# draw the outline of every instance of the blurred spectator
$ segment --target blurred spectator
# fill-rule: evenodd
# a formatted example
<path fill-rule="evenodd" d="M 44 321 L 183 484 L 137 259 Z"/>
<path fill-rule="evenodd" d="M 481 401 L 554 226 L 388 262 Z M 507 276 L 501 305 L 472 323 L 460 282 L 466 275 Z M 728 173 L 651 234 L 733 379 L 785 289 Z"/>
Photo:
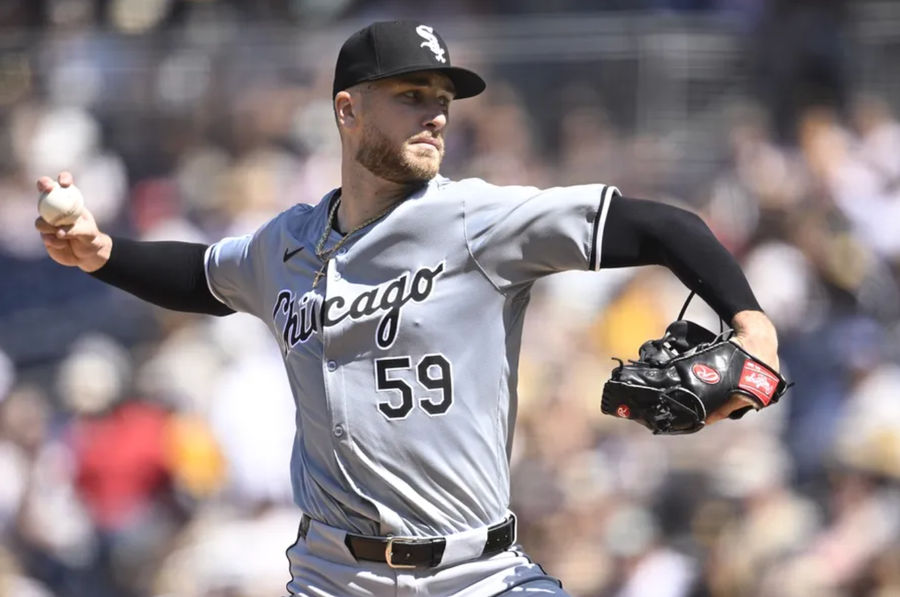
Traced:
<path fill-rule="evenodd" d="M 840 109 L 846 107 L 849 84 L 845 59 L 849 52 L 845 34 L 849 2 L 845 0 L 774 0 L 766 4 L 768 9 L 762 19 L 752 42 L 757 59 L 756 88 L 765 100 L 774 120 L 779 140 L 794 140 L 796 132 L 794 125 L 799 121 L 799 114 L 811 106 L 826 106 Z"/>
<path fill-rule="evenodd" d="M 229 464 L 227 493 L 235 504 L 253 511 L 262 506 L 291 504 L 291 478 L 285 472 L 290 470 L 290 459 L 295 433 L 295 409 L 278 348 L 271 340 L 265 327 L 253 318 L 241 315 L 217 321 L 214 333 L 219 344 L 228 350 L 229 367 L 214 386 L 215 403 L 210 405 L 209 420 Z M 260 450 L 272 456 L 261 462 L 257 455 Z"/>
<path fill-rule="evenodd" d="M 619 559 L 620 586 L 613 592 L 614 597 L 680 597 L 688 595 L 693 582 L 695 564 L 686 556 L 661 543 L 658 525 L 648 510 L 634 506 L 622 506 L 614 512 L 607 523 L 605 533 L 605 547 Z"/>
<path fill-rule="evenodd" d="M 4 544 L 13 547 L 14 559 L 11 565 L 34 574 L 53 588 L 68 584 L 74 589 L 86 586 L 80 584 L 84 579 L 83 571 L 92 557 L 94 546 L 90 521 L 76 496 L 73 480 L 74 472 L 69 451 L 52 430 L 50 404 L 45 394 L 35 387 L 21 386 L 12 392 L 7 401 L 0 406 L 0 466 L 4 471 L 3 503 L 0 507 L 0 528 L 5 529 L 0 546 Z"/>
<path fill-rule="evenodd" d="M 176 514 L 170 502 L 171 473 L 167 459 L 166 430 L 171 415 L 161 406 L 131 395 L 129 355 L 111 340 L 101 337 L 87 337 L 78 342 L 60 368 L 58 386 L 72 414 L 65 435 L 73 460 L 73 482 L 96 530 L 97 554 L 91 565 L 102 580 L 111 572 L 110 585 L 99 590 L 124 595 L 134 594 L 147 572 L 146 564 L 153 561 L 176 522 Z"/>

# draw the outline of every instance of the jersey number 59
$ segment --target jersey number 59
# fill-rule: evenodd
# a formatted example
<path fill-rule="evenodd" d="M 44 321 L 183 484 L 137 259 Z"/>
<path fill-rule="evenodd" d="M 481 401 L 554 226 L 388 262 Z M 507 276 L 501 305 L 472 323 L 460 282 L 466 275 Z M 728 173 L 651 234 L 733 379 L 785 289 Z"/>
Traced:
<path fill-rule="evenodd" d="M 393 392 L 399 394 L 400 400 L 399 405 L 390 399 L 377 403 L 378 408 L 384 416 L 390 419 L 402 419 L 407 417 L 415 406 L 413 388 L 404 379 L 389 376 L 394 370 L 412 369 L 412 359 L 408 356 L 388 357 L 375 360 L 376 388 L 379 392 Z M 445 414 L 453 402 L 452 389 L 452 374 L 450 362 L 441 354 L 430 354 L 422 357 L 416 365 L 416 382 L 427 390 L 440 391 L 440 395 L 436 400 L 432 397 L 420 398 L 417 403 L 428 414 L 433 416 Z"/>

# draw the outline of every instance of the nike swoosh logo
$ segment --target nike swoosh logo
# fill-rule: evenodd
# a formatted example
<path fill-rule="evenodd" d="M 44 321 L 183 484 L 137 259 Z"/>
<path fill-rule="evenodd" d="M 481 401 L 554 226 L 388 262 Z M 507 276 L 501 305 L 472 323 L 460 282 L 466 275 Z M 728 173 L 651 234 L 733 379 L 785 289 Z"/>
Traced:
<path fill-rule="evenodd" d="M 294 250 L 286 249 L 283 256 L 283 262 L 287 263 L 286 262 L 292 257 L 303 250 L 305 248 L 302 246 Z"/>

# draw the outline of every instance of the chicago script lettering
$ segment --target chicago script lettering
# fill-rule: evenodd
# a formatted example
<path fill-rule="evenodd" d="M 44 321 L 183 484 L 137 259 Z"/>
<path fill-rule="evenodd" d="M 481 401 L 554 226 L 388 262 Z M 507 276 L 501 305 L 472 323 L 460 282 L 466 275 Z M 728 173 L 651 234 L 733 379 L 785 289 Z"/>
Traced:
<path fill-rule="evenodd" d="M 436 278 L 443 272 L 445 263 L 441 262 L 432 268 L 423 267 L 411 274 L 407 272 L 387 282 L 360 294 L 347 306 L 347 298 L 340 296 L 332 296 L 323 302 L 320 295 L 310 291 L 298 298 L 291 290 L 283 289 L 277 294 L 272 315 L 274 324 L 281 327 L 283 344 L 285 354 L 298 343 L 304 343 L 322 327 L 331 327 L 348 318 L 357 321 L 383 312 L 375 333 L 377 346 L 382 349 L 389 348 L 396 340 L 400 325 L 402 309 L 409 302 L 424 302 L 434 290 Z"/>

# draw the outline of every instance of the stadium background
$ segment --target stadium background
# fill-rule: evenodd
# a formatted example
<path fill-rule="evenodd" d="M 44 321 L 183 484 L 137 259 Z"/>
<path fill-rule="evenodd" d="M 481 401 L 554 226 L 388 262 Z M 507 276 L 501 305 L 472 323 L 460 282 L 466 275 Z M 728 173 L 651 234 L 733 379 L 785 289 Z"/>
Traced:
<path fill-rule="evenodd" d="M 627 357 L 675 316 L 686 291 L 660 268 L 557 275 L 536 286 L 522 349 L 520 413 L 513 459 L 513 499 L 526 549 L 576 595 L 610 597 L 897 597 L 900 593 L 900 147 L 900 2 L 835 0 L 489 0 L 454 2 L 331 0 L 1 0 L 0 5 L 0 506 L 0 597 L 237 597 L 282 594 L 288 571 L 283 551 L 294 539 L 299 513 L 289 500 L 288 468 L 293 411 L 277 350 L 260 324 L 239 315 L 221 319 L 167 313 L 49 261 L 33 228 L 36 177 L 70 168 L 103 228 L 138 238 L 208 241 L 245 232 L 296 201 L 314 202 L 339 180 L 339 152 L 328 96 L 334 59 L 342 39 L 371 20 L 407 16 L 432 22 L 450 43 L 453 59 L 486 75 L 488 93 L 453 106 L 444 174 L 542 186 L 600 181 L 616 184 L 629 195 L 673 202 L 697 210 L 742 262 L 761 302 L 781 330 L 782 366 L 797 385 L 781 405 L 690 437 L 660 438 L 599 413 L 599 394 L 615 355 Z M 717 325 L 707 310 L 696 304 L 689 313 L 703 324 Z"/>

